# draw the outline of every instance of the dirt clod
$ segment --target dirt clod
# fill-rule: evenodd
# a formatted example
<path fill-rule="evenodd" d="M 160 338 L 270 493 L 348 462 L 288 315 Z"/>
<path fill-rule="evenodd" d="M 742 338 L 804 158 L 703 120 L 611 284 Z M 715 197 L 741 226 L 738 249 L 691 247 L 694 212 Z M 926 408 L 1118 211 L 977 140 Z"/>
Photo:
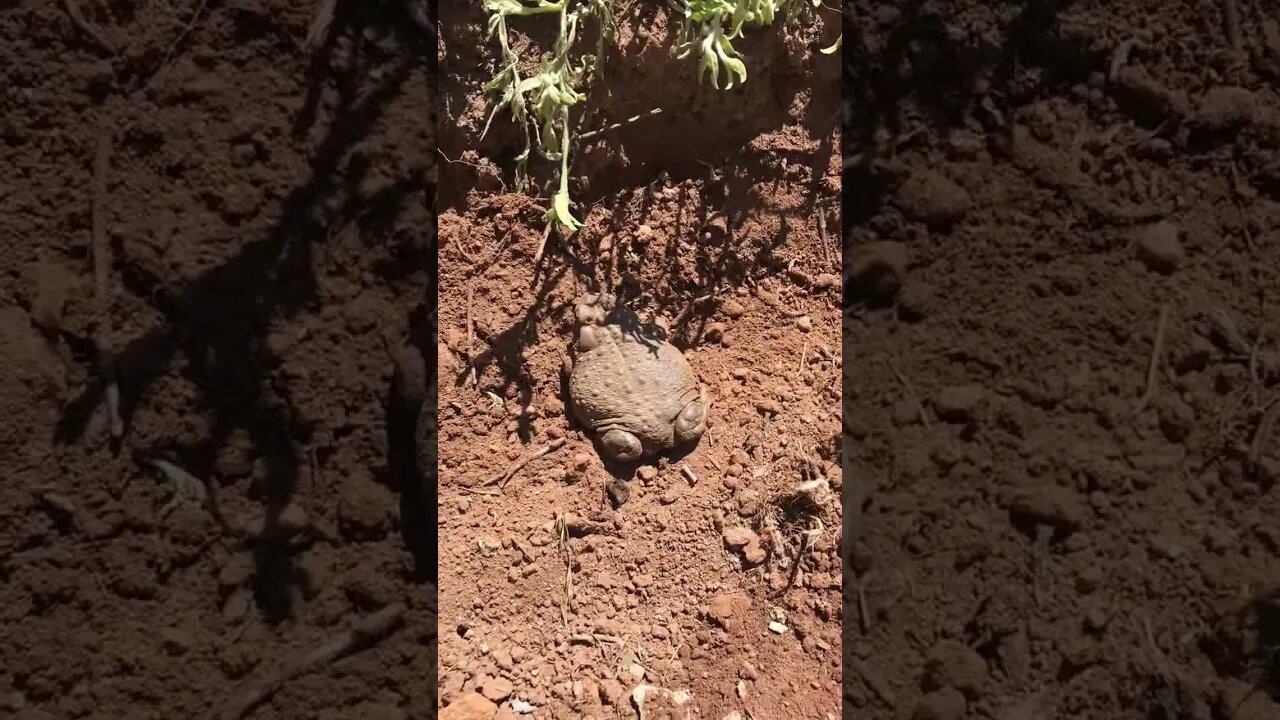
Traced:
<path fill-rule="evenodd" d="M 963 694 L 957 689 L 950 687 L 945 687 L 933 691 L 924 696 L 916 707 L 912 715 L 912 720 L 962 720 L 967 710 L 967 703 Z"/>
<path fill-rule="evenodd" d="M 850 300 L 881 303 L 891 301 L 905 283 L 908 256 L 907 248 L 903 243 L 892 241 L 875 241 L 855 248 L 848 260 Z"/>
<path fill-rule="evenodd" d="M 1165 274 L 1172 273 L 1180 267 L 1185 260 L 1185 251 L 1182 244 L 1180 228 L 1168 221 L 1160 221 L 1139 230 L 1136 245 L 1139 259 L 1150 269 Z"/>
<path fill-rule="evenodd" d="M 972 205 L 972 198 L 965 189 L 949 178 L 935 171 L 923 170 L 913 174 L 901 184 L 897 192 L 897 201 L 904 214 L 910 218 L 934 226 L 945 226 L 961 220 L 968 212 Z"/>
<path fill-rule="evenodd" d="M 500 703 L 512 694 L 513 688 L 511 681 L 501 676 L 494 677 L 485 677 L 479 684 L 481 694 L 486 698 L 496 703 Z"/>
<path fill-rule="evenodd" d="M 1238 129 L 1251 123 L 1258 111 L 1258 100 L 1252 91 L 1242 87 L 1218 86 L 1208 90 L 1203 97 L 1196 118 L 1197 123 L 1205 129 L 1216 132 Z"/>
<path fill-rule="evenodd" d="M 979 385 L 963 385 L 946 387 L 940 391 L 934 401 L 934 409 L 939 419 L 949 422 L 958 423 L 967 423 L 974 420 L 978 410 L 988 395 L 985 388 Z"/>
<path fill-rule="evenodd" d="M 708 614 L 711 619 L 723 627 L 728 628 L 741 620 L 750 608 L 750 599 L 743 594 L 735 593 L 722 593 L 714 596 L 708 601 Z"/>
<path fill-rule="evenodd" d="M 733 298 L 727 298 L 720 303 L 720 309 L 725 315 L 731 319 L 739 319 L 745 314 L 746 310 L 745 306 L 740 302 Z"/>
<path fill-rule="evenodd" d="M 390 494 L 385 487 L 376 483 L 368 476 L 356 475 L 346 479 L 342 486 L 342 493 L 338 500 L 338 518 L 340 531 L 348 539 L 366 541 L 377 540 L 385 536 L 394 502 Z"/>
<path fill-rule="evenodd" d="M 941 641 L 931 650 L 926 666 L 926 684 L 935 689 L 942 689 L 948 686 L 956 688 L 970 700 L 977 699 L 981 694 L 987 679 L 988 672 L 986 662 L 974 649 L 956 641 Z"/>
<path fill-rule="evenodd" d="M 494 720 L 498 707 L 496 703 L 476 692 L 469 692 L 463 694 L 440 711 L 440 720 Z"/>

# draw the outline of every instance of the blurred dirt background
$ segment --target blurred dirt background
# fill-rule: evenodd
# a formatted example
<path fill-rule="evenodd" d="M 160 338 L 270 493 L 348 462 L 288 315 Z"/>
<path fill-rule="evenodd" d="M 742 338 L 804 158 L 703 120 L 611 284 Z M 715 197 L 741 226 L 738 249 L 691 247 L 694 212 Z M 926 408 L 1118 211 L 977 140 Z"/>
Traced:
<path fill-rule="evenodd" d="M 420 521 L 435 503 L 429 389 L 435 244 L 434 42 L 409 3 L 343 2 L 307 44 L 320 3 L 292 1 L 38 2 L 0 1 L 0 400 L 0 717 L 36 719 L 198 717 L 234 705 L 247 689 L 358 621 L 392 619 L 368 649 L 289 680 L 247 713 L 254 718 L 426 718 L 435 714 L 435 571 L 432 532 Z"/>
<path fill-rule="evenodd" d="M 1034 718 L 1190 720 L 1275 718 L 1280 525 L 1276 495 L 1280 364 L 1275 311 L 1280 213 L 1275 152 L 1280 142 L 1280 30 L 1273 2 L 1124 2 L 851 2 L 846 23 L 845 310 L 845 430 L 849 444 L 845 527 L 854 538 L 847 557 L 844 703 L 852 717 L 1026 720 Z"/>

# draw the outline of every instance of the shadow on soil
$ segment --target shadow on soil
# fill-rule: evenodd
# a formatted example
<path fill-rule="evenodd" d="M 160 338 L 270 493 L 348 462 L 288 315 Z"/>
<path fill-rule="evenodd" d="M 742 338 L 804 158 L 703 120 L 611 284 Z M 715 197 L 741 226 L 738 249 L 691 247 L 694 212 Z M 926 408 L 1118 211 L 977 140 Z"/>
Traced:
<path fill-rule="evenodd" d="M 211 477 L 216 455 L 235 431 L 244 430 L 267 466 L 261 494 L 266 507 L 266 537 L 278 526 L 279 513 L 294 496 L 311 429 L 296 421 L 289 394 L 270 383 L 267 372 L 279 362 L 264 345 L 267 329 L 274 320 L 293 316 L 318 298 L 312 268 L 313 243 L 323 242 L 333 228 L 356 221 L 365 229 L 392 226 L 411 196 L 435 192 L 424 170 L 371 195 L 361 194 L 361 183 L 372 168 L 350 151 L 365 139 L 391 99 L 403 92 L 423 92 L 405 87 L 414 69 L 425 64 L 432 78 L 436 59 L 434 39 L 419 31 L 404 4 L 340 2 L 323 52 L 332 51 L 336 37 L 348 37 L 356 50 L 350 61 L 352 71 L 339 78 L 328 76 L 326 55 L 316 56 L 307 101 L 296 126 L 303 131 L 313 123 L 320 89 L 330 82 L 339 88 L 340 102 L 313 157 L 309 181 L 287 194 L 276 227 L 265 237 L 248 243 L 237 256 L 177 287 L 118 253 L 116 269 L 130 293 L 149 299 L 166 320 L 165 326 L 128 342 L 113 358 L 101 358 L 102 377 L 68 408 L 59 422 L 56 439 L 65 445 L 81 438 L 95 409 L 101 404 L 108 377 L 118 381 L 126 426 L 133 408 L 179 356 L 186 358 L 185 375 L 200 389 L 202 401 L 214 417 L 207 439 L 193 446 L 153 448 L 148 453 L 169 456 L 197 477 Z M 395 483 L 417 510 L 405 514 L 406 522 L 434 527 L 434 483 L 425 483 L 424 468 L 410 467 L 406 458 L 418 456 L 416 421 L 388 413 L 389 461 Z M 282 542 L 259 542 L 254 549 L 257 605 L 270 622 L 292 615 L 292 586 L 299 576 L 294 549 Z M 434 358 L 434 285 L 424 295 L 411 342 L 425 357 Z M 414 577 L 435 580 L 434 541 L 428 551 L 424 528 L 406 529 L 406 541 L 418 560 Z M 425 246 L 404 249 L 402 268 L 425 267 L 434 283 L 434 234 Z M 392 36 L 401 50 L 391 56 L 364 40 Z M 92 342 L 68 338 L 92 359 Z"/>
<path fill-rule="evenodd" d="M 865 222 L 875 215 L 899 179 L 888 169 L 895 154 L 928 132 L 941 139 L 970 117 L 979 117 L 997 131 L 1013 120 L 1010 110 L 1040 95 L 1046 95 L 1086 80 L 1091 71 L 1106 67 L 1107 57 L 1086 50 L 1062 33 L 1057 17 L 1075 0 L 1033 0 L 1025 3 L 998 43 L 961 45 L 950 30 L 945 5 L 913 0 L 899 7 L 896 17 L 875 33 L 882 41 L 874 44 L 859 43 L 861 18 L 844 20 L 844 34 L 852 39 L 844 45 L 844 97 L 849 106 L 843 127 L 846 146 L 844 185 L 859 191 L 844 193 L 843 212 L 848 227 Z M 990 101 L 987 109 L 975 111 L 982 100 Z M 1029 67 L 1040 71 L 1032 82 Z"/>

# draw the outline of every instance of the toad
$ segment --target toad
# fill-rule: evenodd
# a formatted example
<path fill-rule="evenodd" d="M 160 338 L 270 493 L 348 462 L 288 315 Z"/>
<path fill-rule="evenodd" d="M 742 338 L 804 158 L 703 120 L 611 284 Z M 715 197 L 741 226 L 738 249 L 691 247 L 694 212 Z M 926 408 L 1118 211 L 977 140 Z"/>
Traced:
<path fill-rule="evenodd" d="M 575 417 L 595 435 L 606 458 L 629 464 L 648 455 L 695 443 L 707 429 L 708 398 L 680 350 L 667 342 L 662 328 L 640 324 L 638 317 L 608 293 L 584 295 L 575 306 L 576 334 L 571 358 L 566 360 L 570 398 Z"/>

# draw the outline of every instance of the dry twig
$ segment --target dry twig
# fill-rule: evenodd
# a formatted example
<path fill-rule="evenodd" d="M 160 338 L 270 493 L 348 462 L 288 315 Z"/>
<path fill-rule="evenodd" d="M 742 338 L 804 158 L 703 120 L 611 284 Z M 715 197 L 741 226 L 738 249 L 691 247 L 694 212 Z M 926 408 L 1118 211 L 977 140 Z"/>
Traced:
<path fill-rule="evenodd" d="M 201 16 L 209 0 L 201 0 L 179 34 L 168 47 L 151 78 L 147 81 L 146 85 L 150 86 L 161 78 L 166 70 L 169 62 L 172 58 L 174 53 L 181 44 L 191 32 L 197 20 Z"/>
<path fill-rule="evenodd" d="M 309 52 L 313 53 L 320 49 L 327 38 L 334 16 L 337 0 L 319 0 L 316 10 L 306 36 L 305 44 Z"/>
<path fill-rule="evenodd" d="M 1280 416 L 1280 398 L 1273 399 L 1262 415 L 1255 430 L 1248 452 L 1248 460 L 1251 468 L 1256 468 L 1262 459 L 1266 441 L 1272 433 L 1277 420 Z"/>
<path fill-rule="evenodd" d="M 91 216 L 91 250 L 93 267 L 95 308 L 98 317 L 95 332 L 95 344 L 100 354 L 100 364 L 99 371 L 105 381 L 104 404 L 108 419 L 111 437 L 117 441 L 124 435 L 124 425 L 120 413 L 120 394 L 114 367 L 114 353 L 109 350 L 111 330 L 110 286 L 109 274 L 113 261 L 106 231 L 107 178 L 110 170 L 110 161 L 113 150 L 113 139 L 110 131 L 103 131 L 97 138 L 92 168 L 93 178 Z"/>
<path fill-rule="evenodd" d="M 357 651 L 373 645 L 382 639 L 397 627 L 406 609 L 403 604 L 394 604 L 356 622 L 352 628 L 284 664 L 272 672 L 249 685 L 224 705 L 207 716 L 208 720 L 241 720 L 252 710 L 271 696 L 289 680 Z"/>
<path fill-rule="evenodd" d="M 563 447 L 567 441 L 563 438 L 559 438 L 526 455 L 513 463 L 502 472 L 497 474 L 485 482 L 484 486 L 498 485 L 503 488 L 510 479 L 531 461 L 549 454 Z"/>
<path fill-rule="evenodd" d="M 1169 313 L 1169 306 L 1166 302 L 1161 308 L 1146 377 L 1146 384 L 1145 389 L 1133 413 L 1135 417 L 1145 409 L 1154 396 L 1157 384 L 1157 378 L 1167 322 Z"/>
<path fill-rule="evenodd" d="M 86 20 L 75 0 L 63 0 L 63 5 L 73 25 L 103 51 L 110 55 L 116 54 L 114 49 L 97 28 Z"/>
<path fill-rule="evenodd" d="M 579 134 L 576 139 L 580 142 L 589 140 L 600 135 L 619 129 L 625 126 L 647 118 L 655 116 L 662 113 L 662 108 L 654 108 L 654 109 L 641 113 L 599 129 Z"/>
<path fill-rule="evenodd" d="M 829 240 L 825 210 L 820 209 L 818 213 L 818 223 L 822 247 L 824 261 L 825 267 L 830 267 L 831 260 L 831 256 L 829 248 Z"/>
<path fill-rule="evenodd" d="M 1236 53 L 1241 53 L 1243 49 L 1243 43 L 1240 25 L 1240 13 L 1235 0 L 1224 0 L 1223 5 L 1224 29 L 1231 49 Z"/>
<path fill-rule="evenodd" d="M 907 398 L 916 406 L 919 418 L 923 426 L 927 429 L 930 427 L 930 421 L 926 410 L 923 403 L 910 382 L 892 361 L 886 360 L 885 363 L 898 381 L 902 386 Z"/>
<path fill-rule="evenodd" d="M 801 543 L 791 567 L 786 585 L 776 593 L 774 597 L 781 597 L 794 586 L 799 576 L 801 564 L 813 541 L 822 531 L 822 522 L 814 517 L 817 527 L 801 533 Z"/>
<path fill-rule="evenodd" d="M 713 299 L 714 294 L 707 294 L 695 298 L 689 301 L 671 324 L 672 329 L 680 327 L 694 310 L 695 306 Z"/>
<path fill-rule="evenodd" d="M 560 607 L 562 622 L 565 628 L 569 628 L 569 615 L 574 595 L 573 570 L 573 557 L 572 550 L 569 544 L 569 531 L 565 516 L 561 513 L 556 516 L 556 530 L 562 555 L 565 565 L 565 576 Z"/>
<path fill-rule="evenodd" d="M 553 223 L 548 222 L 543 234 L 539 245 L 534 257 L 532 265 L 537 268 L 544 254 L 549 236 L 552 230 Z"/>

